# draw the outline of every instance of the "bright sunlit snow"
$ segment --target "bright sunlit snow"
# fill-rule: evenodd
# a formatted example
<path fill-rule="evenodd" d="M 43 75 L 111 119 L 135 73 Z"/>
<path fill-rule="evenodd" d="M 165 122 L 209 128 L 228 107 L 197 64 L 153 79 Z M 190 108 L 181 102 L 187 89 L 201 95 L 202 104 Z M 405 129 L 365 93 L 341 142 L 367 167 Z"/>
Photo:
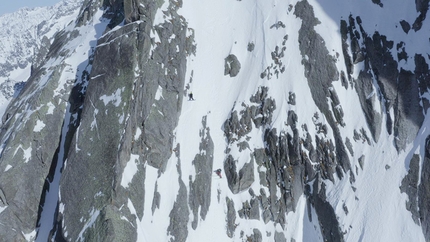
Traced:
<path fill-rule="evenodd" d="M 249 99 L 262 86 L 269 86 L 269 95 L 275 99 L 277 107 L 272 125 L 278 132 L 290 130 L 285 125 L 288 109 L 297 112 L 299 123 L 314 127 L 314 114 L 319 112 L 311 97 L 298 48 L 298 31 L 302 22 L 294 14 L 294 9 L 288 12 L 289 4 L 295 5 L 295 1 L 284 2 L 276 1 L 206 1 L 187 0 L 180 11 L 196 34 L 197 54 L 188 59 L 186 80 L 190 80 L 193 71 L 192 82 L 187 82 L 197 101 L 188 101 L 184 98 L 181 115 L 176 133 L 176 143 L 181 144 L 182 179 L 188 188 L 188 177 L 195 177 L 195 170 L 191 162 L 199 151 L 199 132 L 202 126 L 202 117 L 206 116 L 211 136 L 215 144 L 214 169 L 223 167 L 226 141 L 221 128 L 232 108 L 241 109 L 240 103 L 250 104 Z M 411 214 L 405 207 L 406 195 L 401 193 L 399 188 L 401 180 L 407 172 L 405 164 L 409 154 L 403 153 L 398 154 L 393 145 L 393 138 L 383 131 L 382 140 L 370 146 L 359 142 L 353 144 L 356 155 L 350 158 L 354 172 L 359 165 L 357 159 L 364 153 L 367 158 L 363 170 L 358 169 L 356 176 L 357 193 L 354 193 L 347 176 L 335 185 L 327 182 L 328 199 L 334 207 L 347 241 L 425 241 L 420 227 L 413 222 Z M 413 44 L 416 37 L 405 36 L 395 17 L 392 21 L 385 21 L 391 10 L 411 21 L 418 16 L 412 4 L 403 4 L 398 1 L 384 3 L 383 9 L 374 4 L 349 1 L 343 2 L 338 1 L 332 2 L 313 0 L 314 12 L 322 24 L 315 26 L 316 31 L 322 36 L 331 55 L 341 54 L 339 20 L 348 18 L 352 11 L 364 19 L 363 24 L 369 30 L 379 30 L 391 40 L 403 39 L 411 56 L 422 51 Z M 306 199 L 302 197 L 294 213 L 288 213 L 287 228 L 281 228 L 270 222 L 265 225 L 260 222 L 237 218 L 237 231 L 244 230 L 246 235 L 251 235 L 253 227 L 268 233 L 263 235 L 264 241 L 273 241 L 274 232 L 284 233 L 288 241 L 323 241 L 315 212 L 307 210 Z M 196 241 L 203 237 L 207 241 L 230 241 L 225 232 L 226 196 L 234 199 L 237 212 L 244 201 L 250 198 L 247 192 L 233 195 L 229 189 L 226 180 L 213 177 L 211 190 L 212 194 L 211 205 L 205 220 L 200 220 L 198 230 L 189 227 L 188 241 Z M 178 186 L 164 187 L 160 185 L 179 179 L 176 173 L 177 158 L 171 157 L 166 173 L 156 179 L 162 199 L 160 210 L 156 210 L 154 215 L 144 215 L 139 228 L 139 241 L 167 240 L 166 235 L 147 234 L 154 228 L 164 232 L 169 224 L 156 219 L 172 209 Z M 287 71 L 270 80 L 260 79 L 260 74 L 271 62 L 271 53 L 277 45 L 281 47 L 284 35 L 289 35 L 286 44 L 286 55 L 282 59 Z M 355 115 L 346 115 L 344 120 L 347 125 L 341 128 L 342 137 L 352 138 L 354 129 L 364 129 L 369 133 L 364 115 L 360 111 Z M 360 105 L 355 89 L 344 89 L 339 82 L 333 82 L 344 110 L 357 109 Z M 224 76 L 224 58 L 230 54 L 236 55 L 241 63 L 241 70 L 237 77 Z M 249 160 L 249 151 L 237 152 L 238 169 Z M 296 107 L 287 103 L 289 91 L 296 93 Z M 249 143 L 251 150 L 264 147 L 263 143 L 251 139 Z M 337 58 L 338 71 L 346 70 L 343 56 Z M 285 22 L 286 28 L 270 28 L 279 21 Z M 254 127 L 250 137 L 258 137 L 263 135 Z M 373 16 L 384 16 L 384 21 L 376 19 L 379 25 L 372 23 Z M 255 49 L 251 52 L 247 51 L 247 43 L 255 43 Z M 162 10 L 157 13 L 156 21 L 164 21 Z M 146 193 L 145 200 L 152 201 L 153 191 Z M 260 186 L 256 181 L 252 186 L 254 191 L 259 191 Z M 241 241 L 238 231 L 232 241 Z M 326 122 L 321 112 L 318 122 Z M 347 215 L 342 207 L 345 203 L 349 209 Z M 409 62 L 404 64 L 403 68 L 412 68 Z M 310 128 L 311 135 L 316 135 L 316 131 Z M 309 221 L 309 212 L 314 219 Z M 216 198 L 219 190 L 221 199 Z M 327 139 L 334 137 L 329 133 Z"/>
<path fill-rule="evenodd" d="M 306 77 L 302 59 L 310 58 L 301 54 L 299 48 L 299 31 L 303 21 L 294 14 L 296 1 L 260 0 L 233 1 L 229 0 L 184 0 L 179 12 L 188 23 L 188 35 L 195 34 L 196 54 L 188 57 L 186 70 L 185 85 L 187 89 L 181 104 L 181 114 L 175 132 L 173 147 L 180 147 L 179 157 L 173 152 L 163 173 L 148 164 L 144 164 L 144 184 L 145 198 L 140 205 L 129 199 L 119 210 L 128 209 L 136 218 L 137 241 L 169 241 L 174 238 L 167 232 L 170 222 L 170 214 L 180 189 L 185 186 L 189 196 L 190 184 L 197 176 L 193 161 L 196 155 L 204 153 L 200 146 L 203 130 L 202 118 L 206 117 L 206 124 L 214 144 L 213 169 L 224 168 L 227 144 L 223 126 L 233 109 L 239 111 L 252 104 L 249 98 L 264 87 L 268 87 L 268 94 L 276 103 L 270 128 L 275 129 L 279 135 L 283 132 L 293 133 L 286 122 L 290 109 L 296 113 L 299 126 L 306 125 L 311 136 L 327 140 L 334 140 L 333 130 L 329 129 L 327 135 L 319 134 L 316 123 L 327 124 L 327 120 L 315 104 Z M 348 153 L 355 182 L 350 182 L 350 172 L 341 179 L 335 176 L 335 183 L 325 180 L 327 200 L 334 208 L 345 241 L 425 241 L 422 228 L 413 221 L 411 212 L 406 209 L 407 194 L 401 193 L 399 187 L 408 170 L 410 160 L 413 154 L 424 154 L 424 141 L 429 134 L 430 118 L 428 114 L 415 140 L 408 144 L 405 150 L 398 152 L 394 145 L 395 137 L 389 134 L 384 124 L 378 142 L 362 140 L 352 142 L 354 155 Z M 428 22 L 423 22 L 422 31 L 405 33 L 399 23 L 399 18 L 413 24 L 418 15 L 414 3 L 397 0 L 384 2 L 382 8 L 371 1 L 309 0 L 320 23 L 315 26 L 315 30 L 323 39 L 329 54 L 335 59 L 337 70 L 347 72 L 342 50 L 340 31 L 340 20 L 348 21 L 349 15 L 362 17 L 362 27 L 372 35 L 377 30 L 395 43 L 403 41 L 408 58 L 399 62 L 398 69 L 415 70 L 414 56 L 419 53 L 429 62 L 427 51 L 430 32 Z M 187 241 L 244 241 L 257 229 L 262 232 L 263 241 L 274 241 L 276 234 L 282 233 L 288 241 L 324 241 L 315 209 L 309 205 L 305 195 L 300 196 L 295 210 L 287 214 L 285 227 L 270 221 L 243 219 L 236 216 L 236 229 L 232 239 L 226 233 L 227 197 L 233 200 L 236 212 L 242 209 L 242 204 L 252 198 L 247 190 L 234 195 L 229 188 L 223 170 L 221 179 L 213 173 L 211 187 L 211 202 L 205 221 L 199 218 L 197 230 L 192 228 L 193 214 L 189 214 Z M 108 23 L 99 9 L 95 18 L 96 22 L 77 28 L 80 35 L 64 46 L 71 54 L 65 58 L 49 59 L 45 66 L 66 65 L 55 93 L 61 93 L 65 85 L 75 80 L 89 64 L 89 58 Z M 343 87 L 340 81 L 334 81 L 333 86 L 342 104 L 331 108 L 343 110 L 345 126 L 339 126 L 342 138 L 352 140 L 355 129 L 370 133 L 356 89 Z M 60 144 L 57 169 L 46 198 L 37 231 L 37 241 L 47 241 L 53 222 L 58 201 L 62 163 L 66 156 L 64 146 L 71 114 L 67 105 Z M 239 169 L 250 162 L 253 150 L 266 147 L 263 141 L 264 128 L 258 128 L 253 124 L 252 131 L 240 141 L 248 140 L 249 148 L 242 151 L 235 144 L 228 147 Z M 127 189 L 140 168 L 138 155 L 130 153 L 130 160 L 126 161 L 120 185 Z M 366 93 L 376 112 L 382 115 L 382 122 L 386 123 L 386 113 L 394 117 L 395 109 L 385 110 L 384 100 L 379 99 L 376 80 L 372 92 Z M 285 55 L 279 58 L 286 71 L 267 78 L 260 75 L 273 64 L 272 53 L 279 47 L 285 47 Z M 224 59 L 233 53 L 241 63 L 241 70 L 235 78 L 224 74 Z M 121 96 L 124 89 L 118 89 L 112 93 L 98 97 L 106 106 L 113 105 L 118 108 L 124 101 Z M 30 65 L 23 68 L 12 70 L 7 78 L 14 82 L 25 81 L 30 74 Z M 262 188 L 268 194 L 268 189 L 259 184 L 259 171 L 265 171 L 266 167 L 259 167 L 254 162 L 254 182 L 251 187 L 258 197 Z M 78 238 L 82 241 L 86 229 L 94 225 L 101 211 L 93 208 Z M 156 13 L 154 25 L 170 20 L 165 14 L 169 1 L 164 1 L 164 5 Z M 25 163 L 31 158 L 31 148 L 18 147 L 14 155 L 23 155 Z M 47 73 L 37 83 L 41 91 L 48 84 L 53 71 L 48 68 Z M 51 115 L 64 100 L 53 100 L 46 107 Z M 38 132 L 50 127 L 39 119 L 32 130 Z M 0 116 L 11 100 L 0 97 Z M 157 101 L 163 100 L 163 88 L 159 86 L 154 96 Z M 132 140 L 137 142 L 144 133 L 138 126 Z M 160 37 L 156 31 L 151 31 L 154 46 L 160 43 Z M 67 16 L 62 23 L 68 31 L 74 28 Z M 288 99 L 290 93 L 296 93 L 296 105 L 292 105 Z M 36 231 L 23 235 L 28 242 L 35 238 Z M 353 77 L 357 76 L 362 67 L 362 63 L 354 66 Z M 98 121 L 95 116 L 90 128 L 98 130 Z M 363 154 L 366 158 L 363 166 L 357 161 Z M 194 101 L 188 101 L 186 94 L 194 93 Z M 120 116 L 119 121 L 124 124 L 129 116 Z M 304 128 L 298 128 L 300 137 L 305 137 Z M 137 210 L 143 203 L 144 213 L 139 215 Z M 159 204 L 153 204 L 154 197 L 160 195 Z M 250 52 L 247 47 L 252 43 L 256 47 Z M 16 167 L 7 164 L 4 172 Z M 68 204 L 59 204 L 60 213 Z M 170 114 L 157 109 L 162 117 Z M 397 57 L 397 50 L 393 47 L 392 55 Z M 23 121 L 28 119 L 29 113 L 23 115 Z M 280 188 L 274 196 L 281 197 Z M 95 115 L 100 111 L 93 106 Z M 0 213 L 7 208 L 0 206 Z M 13 88 L 8 91 L 15 94 Z M 424 98 L 430 99 L 427 93 Z"/>

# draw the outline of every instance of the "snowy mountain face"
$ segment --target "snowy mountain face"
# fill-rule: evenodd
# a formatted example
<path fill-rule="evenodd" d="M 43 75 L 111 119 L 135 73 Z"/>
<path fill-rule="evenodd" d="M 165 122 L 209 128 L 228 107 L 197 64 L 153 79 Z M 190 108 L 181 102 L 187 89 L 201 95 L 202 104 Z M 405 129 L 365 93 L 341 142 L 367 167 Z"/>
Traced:
<path fill-rule="evenodd" d="M 428 1 L 323 1 L 313 0 L 285 1 L 125 0 L 99 1 L 85 0 L 75 20 L 62 22 L 65 27 L 51 39 L 45 38 L 47 49 L 27 50 L 25 60 L 37 60 L 21 92 L 11 100 L 2 119 L 0 169 L 0 241 L 366 241 L 430 241 L 430 137 L 428 109 L 430 99 Z M 3 77 L 12 76 L 14 69 L 3 68 Z M 46 26 L 45 33 L 57 31 Z"/>
<path fill-rule="evenodd" d="M 3 115 L 5 109 L 11 99 L 20 89 L 31 73 L 32 65 L 35 69 L 45 57 L 46 52 L 49 48 L 55 33 L 61 30 L 71 22 L 75 20 L 83 1 L 77 1 L 68 0 L 59 3 L 52 7 L 24 8 L 14 13 L 7 14 L 0 16 L 0 86 L 1 90 L 0 97 L 0 113 Z"/>

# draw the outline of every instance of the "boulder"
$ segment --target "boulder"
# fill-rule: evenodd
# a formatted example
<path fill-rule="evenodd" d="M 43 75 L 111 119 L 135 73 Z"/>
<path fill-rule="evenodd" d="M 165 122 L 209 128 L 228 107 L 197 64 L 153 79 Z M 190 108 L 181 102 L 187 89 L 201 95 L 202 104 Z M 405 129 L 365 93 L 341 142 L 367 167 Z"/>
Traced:
<path fill-rule="evenodd" d="M 229 54 L 225 59 L 225 66 L 224 75 L 230 75 L 228 76 L 233 77 L 237 76 L 241 68 L 241 65 L 238 59 L 234 54 Z"/>
<path fill-rule="evenodd" d="M 224 162 L 224 169 L 230 190 L 235 194 L 245 190 L 251 186 L 254 181 L 254 163 L 253 159 L 248 163 L 244 164 L 242 168 L 237 172 L 236 162 L 230 154 Z"/>

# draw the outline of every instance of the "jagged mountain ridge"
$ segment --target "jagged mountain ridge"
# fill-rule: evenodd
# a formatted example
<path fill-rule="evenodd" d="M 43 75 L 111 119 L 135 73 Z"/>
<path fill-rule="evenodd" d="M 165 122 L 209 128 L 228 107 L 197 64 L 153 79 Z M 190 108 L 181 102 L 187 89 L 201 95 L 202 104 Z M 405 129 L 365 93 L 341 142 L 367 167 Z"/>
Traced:
<path fill-rule="evenodd" d="M 32 66 L 37 67 L 46 55 L 46 51 L 48 50 L 56 32 L 61 30 L 72 21 L 74 21 L 78 13 L 79 8 L 83 1 L 63 1 L 53 6 L 33 8 L 23 8 L 16 12 L 0 16 L 0 83 L 1 87 L 0 102 L 1 107 L 0 112 L 3 113 L 11 99 L 20 89 L 22 85 L 14 86 L 18 83 L 25 82 L 31 74 Z"/>
<path fill-rule="evenodd" d="M 190 0 L 161 2 L 145 1 L 112 1 L 108 3 L 85 1 L 77 21 L 57 36 L 44 62 L 37 68 L 20 95 L 9 106 L 1 134 L 3 147 L 0 163 L 1 220 L 11 222 L 1 233 L 7 240 L 108 241 L 196 241 L 204 237 L 209 241 L 368 241 L 428 241 L 428 141 L 428 58 L 426 42 L 415 41 L 428 35 L 425 18 L 429 1 L 417 1 L 414 8 L 407 4 L 398 9 L 395 2 L 339 3 L 338 8 L 319 1 L 264 2 L 224 1 L 210 3 Z M 223 168 L 223 178 L 219 179 L 212 171 Z M 195 101 L 186 101 L 189 91 L 194 93 Z M 219 12 L 229 17 L 220 19 Z M 17 184 L 9 183 L 14 176 Z"/>

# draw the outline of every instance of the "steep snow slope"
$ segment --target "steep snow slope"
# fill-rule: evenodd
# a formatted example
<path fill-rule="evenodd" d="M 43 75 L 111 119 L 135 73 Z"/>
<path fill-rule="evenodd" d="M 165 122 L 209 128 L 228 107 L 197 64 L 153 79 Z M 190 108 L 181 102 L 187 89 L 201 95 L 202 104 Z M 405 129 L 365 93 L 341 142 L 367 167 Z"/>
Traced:
<path fill-rule="evenodd" d="M 379 4 L 349 2 L 335 5 L 316 1 L 216 1 L 190 1 L 180 2 L 168 1 L 159 9 L 152 24 L 150 52 L 143 63 L 135 62 L 147 49 L 143 49 L 130 60 L 132 66 L 121 67 L 117 73 L 105 69 L 104 65 L 124 65 L 123 57 L 144 44 L 130 45 L 127 39 L 136 34 L 129 29 L 142 29 L 133 9 L 126 10 L 127 29 L 114 29 L 101 40 L 96 55 L 97 71 L 93 73 L 84 107 L 82 124 L 72 144 L 76 147 L 69 155 L 70 163 L 66 168 L 61 187 L 65 193 L 83 182 L 75 177 L 80 174 L 89 179 L 105 179 L 113 186 L 89 187 L 84 191 L 61 196 L 63 233 L 66 238 L 90 239 L 105 219 L 123 224 L 117 238 L 126 238 L 142 241 L 193 241 L 204 237 L 206 241 L 286 241 L 355 241 L 359 240 L 426 241 L 419 221 L 415 221 L 418 211 L 405 205 L 417 198 L 401 190 L 413 153 L 424 158 L 424 149 L 417 150 L 417 143 L 423 145 L 427 133 L 418 130 L 424 125 L 427 91 L 405 83 L 411 80 L 426 88 L 426 79 L 414 79 L 413 72 L 419 69 L 416 60 L 420 55 L 428 63 L 427 47 L 414 43 L 417 35 L 426 36 L 426 22 L 415 22 L 411 28 L 419 34 L 410 34 L 407 25 L 419 16 L 417 10 L 408 5 L 396 16 L 396 3 Z M 176 43 L 185 36 L 172 26 L 183 26 L 186 19 L 187 39 L 193 39 L 197 51 L 187 58 L 184 91 L 180 90 L 183 81 L 182 70 L 171 56 L 183 53 L 184 46 Z M 174 119 L 177 112 L 164 104 L 180 102 L 178 125 L 171 131 L 161 123 Z M 102 48 L 119 53 L 108 64 L 98 57 L 108 55 Z M 86 201 L 76 217 L 74 209 L 80 198 L 94 197 L 94 201 Z M 84 170 L 75 164 L 81 160 L 88 160 L 89 169 Z M 110 135 L 100 123 L 119 128 Z M 211 171 L 222 167 L 224 178 L 220 179 Z M 153 76 L 154 67 L 145 66 L 147 62 L 160 67 L 158 76 Z M 129 69 L 134 67 L 133 85 L 130 90 Z M 193 92 L 195 101 L 186 101 L 188 92 Z M 99 141 L 90 148 L 83 148 L 95 139 Z M 170 148 L 171 155 L 167 162 L 163 159 Z M 99 160 L 100 151 L 107 166 Z M 118 147 L 116 152 L 103 147 Z M 158 48 L 168 49 L 167 55 Z M 134 110 L 126 115 L 124 109 Z M 136 229 L 138 235 L 129 234 Z M 142 18 L 152 15 L 146 12 Z M 101 165 L 105 173 L 99 171 Z"/>
<path fill-rule="evenodd" d="M 256 93 L 261 86 L 269 87 L 268 95 L 275 99 L 277 108 L 273 115 L 273 122 L 269 125 L 280 132 L 286 130 L 287 110 L 291 109 L 297 111 L 300 120 L 310 124 L 312 115 L 319 110 L 312 103 L 309 90 L 305 85 L 306 81 L 302 75 L 304 70 L 300 62 L 301 57 L 297 45 L 298 31 L 300 27 L 300 20 L 295 17 L 292 10 L 288 11 L 290 2 L 273 1 L 265 2 L 257 1 L 239 2 L 221 1 L 217 2 L 203 1 L 186 1 L 182 13 L 196 33 L 197 54 L 188 60 L 187 80 L 191 80 L 191 71 L 193 74 L 190 89 L 194 94 L 196 101 L 184 102 L 176 134 L 176 142 L 181 144 L 182 177 L 195 176 L 195 170 L 191 163 L 199 148 L 199 135 L 202 117 L 207 115 L 207 123 L 215 146 L 213 169 L 224 168 L 226 141 L 222 127 L 230 114 L 232 108 L 240 110 L 242 102 L 250 106 L 250 97 Z M 274 241 L 275 232 L 286 233 L 288 237 L 301 241 L 304 235 L 316 238 L 321 238 L 320 232 L 315 230 L 311 222 L 306 221 L 306 202 L 304 198 L 299 200 L 298 209 L 287 216 L 287 225 L 285 229 L 272 222 L 265 224 L 260 221 L 236 218 L 236 231 L 245 231 L 245 236 L 237 232 L 232 239 L 227 236 L 223 216 L 227 211 L 225 196 L 233 199 L 236 211 L 240 210 L 243 202 L 252 198 L 247 191 L 235 195 L 230 191 L 226 179 L 219 179 L 214 176 L 212 184 L 211 205 L 207 217 L 196 231 L 190 228 L 189 241 L 195 241 L 203 237 L 209 241 L 240 241 L 253 234 L 255 228 L 262 232 L 264 240 Z M 285 57 L 281 59 L 287 69 L 284 73 L 269 80 L 260 78 L 260 74 L 273 63 L 271 53 L 278 46 L 286 46 Z M 230 54 L 236 55 L 241 64 L 241 69 L 237 77 L 233 78 L 224 75 L 224 59 Z M 264 129 L 254 128 L 250 134 L 249 151 L 266 147 L 261 138 L 264 134 Z M 239 160 L 238 168 L 249 162 L 250 152 L 238 152 L 237 148 L 232 147 L 235 152 L 234 158 Z M 287 103 L 290 90 L 297 93 L 296 102 L 305 109 L 301 110 Z M 285 22 L 286 28 L 271 27 L 279 21 Z M 261 185 L 255 181 L 251 187 L 258 193 Z M 249 43 L 255 43 L 255 49 L 251 52 L 246 49 Z M 258 178 L 258 169 L 254 169 L 254 176 Z M 288 41 L 283 45 L 285 35 L 288 35 Z M 161 197 L 165 194 L 160 188 Z"/>
<path fill-rule="evenodd" d="M 133 0 L 103 2 L 86 0 L 76 20 L 56 37 L 48 54 L 32 74 L 22 93 L 9 106 L 1 134 L 0 181 L 0 217 L 8 227 L 0 227 L 1 237 L 11 240 L 44 241 L 388 241 L 429 241 L 429 200 L 430 120 L 428 116 L 430 79 L 429 71 L 427 1 L 404 2 L 399 0 L 387 2 L 373 1 L 277 0 L 218 1 L 200 0 L 167 1 Z M 212 171 L 222 168 L 222 179 Z M 194 94 L 194 101 L 188 100 L 190 91 Z"/>
<path fill-rule="evenodd" d="M 424 157 L 425 138 L 430 134 L 426 131 L 429 124 L 428 120 L 427 108 L 424 104 L 424 111 L 426 118 L 415 138 L 408 140 L 409 145 L 403 150 L 398 151 L 393 144 L 397 138 L 384 128 L 382 130 L 381 138 L 369 146 L 354 144 L 354 152 L 353 167 L 361 167 L 357 160 L 361 154 L 367 158 L 362 170 L 357 169 L 354 183 L 352 187 L 345 182 L 337 181 L 333 184 L 327 181 L 327 194 L 328 200 L 334 207 L 347 241 L 424 241 L 421 228 L 415 223 L 406 205 L 409 198 L 399 188 L 409 168 L 409 163 L 414 153 Z M 424 41 L 429 34 L 428 21 L 424 22 L 420 31 L 404 31 L 401 26 L 400 21 L 404 20 L 412 24 L 419 15 L 415 6 L 401 1 L 391 1 L 383 2 L 383 8 L 369 2 L 357 4 L 353 1 L 343 1 L 330 4 L 325 1 L 309 1 L 314 7 L 316 16 L 323 23 L 327 23 L 331 20 L 338 23 L 342 19 L 347 19 L 349 14 L 361 17 L 363 28 L 370 33 L 377 31 L 386 36 L 388 40 L 398 43 L 403 42 L 408 58 L 398 61 L 398 70 L 404 69 L 414 71 L 416 67 L 414 61 L 415 54 L 422 55 L 429 63 L 428 44 Z M 354 127 L 367 127 L 363 116 L 354 111 L 360 106 L 353 94 L 343 91 L 339 82 L 335 86 L 344 110 L 346 112 L 345 119 L 346 127 L 342 131 L 343 137 L 352 137 Z M 341 44 L 333 38 L 340 39 L 338 32 L 329 34 L 328 29 L 335 30 L 334 26 L 328 28 L 322 25 L 316 27 L 318 33 L 322 35 L 326 41 L 328 49 L 339 49 Z M 379 97 L 381 104 L 376 106 L 381 114 L 385 113 L 383 102 L 387 101 Z M 399 50 L 392 47 L 392 56 L 397 57 Z M 379 87 L 376 83 L 374 93 L 368 95 L 377 95 Z M 345 68 L 345 64 L 340 62 L 339 71 Z M 383 116 L 382 123 L 386 122 L 386 116 Z M 387 113 L 398 112 L 389 109 Z M 348 212 L 344 211 L 347 206 Z M 428 93 L 428 89 L 423 91 Z"/>
<path fill-rule="evenodd" d="M 201 128 L 201 117 L 207 116 L 207 125 L 210 129 L 215 146 L 214 157 L 214 168 L 222 168 L 225 157 L 225 138 L 222 127 L 232 108 L 241 109 L 235 102 L 249 104 L 249 99 L 257 90 L 259 86 L 269 86 L 269 95 L 275 99 L 277 108 L 271 126 L 281 132 L 290 130 L 285 125 L 288 110 L 294 110 L 297 114 L 299 123 L 312 127 L 314 113 L 320 112 L 314 103 L 305 78 L 298 45 L 298 32 L 302 21 L 287 9 L 296 2 L 262 1 L 185 1 L 181 13 L 196 32 L 197 54 L 188 60 L 187 79 L 197 101 L 184 102 L 175 140 L 181 147 L 182 177 L 195 176 L 195 170 L 191 163 L 199 148 L 200 140 L 198 134 Z M 424 154 L 423 150 L 411 144 L 403 151 L 398 152 L 393 144 L 395 138 L 383 129 L 380 140 L 367 145 L 363 142 L 354 142 L 353 149 L 355 154 L 351 161 L 356 180 L 351 186 L 349 174 L 340 181 L 337 177 L 334 183 L 326 180 L 328 201 L 333 205 L 346 241 L 425 241 L 421 229 L 413 220 L 410 212 L 406 210 L 407 196 L 398 189 L 405 174 L 406 176 L 411 153 Z M 428 63 L 428 43 L 424 41 L 429 34 L 426 21 L 421 31 L 405 33 L 400 26 L 399 20 L 414 21 L 418 15 L 414 5 L 400 1 L 384 2 L 383 8 L 370 2 L 338 1 L 330 3 L 326 1 L 309 1 L 321 23 L 315 26 L 316 32 L 322 36 L 331 55 L 341 54 L 342 47 L 339 24 L 341 19 L 347 19 L 350 14 L 362 17 L 365 31 L 379 31 L 397 44 L 403 40 L 409 59 L 400 61 L 398 68 L 409 70 L 415 69 L 413 55 L 422 53 Z M 235 201 L 236 211 L 240 210 L 242 202 L 250 198 L 248 193 L 232 194 L 227 185 L 227 180 L 214 178 L 212 185 L 212 201 L 207 218 L 202 222 L 200 229 L 194 230 L 189 227 L 189 242 L 204 237 L 206 241 L 230 240 L 224 230 L 222 215 L 228 210 L 224 197 L 231 197 Z M 307 219 L 308 213 L 302 197 L 295 212 L 291 212 L 287 218 L 287 227 L 283 229 L 275 224 L 263 224 L 242 219 L 237 222 L 237 231 L 243 230 L 246 235 L 251 235 L 254 227 L 273 236 L 275 231 L 285 232 L 288 241 L 292 238 L 298 241 L 317 241 L 306 236 L 322 239 L 319 231 Z M 355 129 L 363 128 L 370 134 L 354 88 L 345 89 L 338 80 L 333 83 L 345 113 L 344 119 L 346 126 L 341 128 L 342 137 L 351 139 Z M 281 46 L 287 34 L 285 56 L 281 59 L 287 70 L 270 80 L 259 78 L 261 72 L 272 63 L 271 53 L 277 46 Z M 242 67 L 237 77 L 224 76 L 224 59 L 230 54 L 236 54 Z M 168 175 L 164 183 L 160 177 L 158 183 L 161 197 L 169 196 L 172 189 L 169 184 L 172 177 Z M 426 121 L 413 144 L 422 144 L 427 136 Z M 251 138 L 249 150 L 265 147 L 260 139 Z M 346 67 L 342 57 L 337 57 L 337 69 L 346 72 Z M 288 92 L 296 93 L 296 106 L 288 104 Z M 239 167 L 250 155 L 238 153 Z M 361 155 L 369 157 L 361 170 L 358 161 Z M 250 137 L 258 137 L 264 134 L 257 130 L 251 133 Z M 249 43 L 255 43 L 255 49 L 251 52 L 246 50 Z M 280 20 L 286 27 L 273 28 Z M 272 237 L 263 234 L 263 240 L 274 241 Z M 175 171 L 175 161 L 170 161 L 170 170 Z M 253 183 L 254 192 L 259 190 L 259 183 Z M 237 233 L 234 240 L 238 241 L 242 235 Z M 160 189 L 160 184 L 166 184 L 166 189 Z M 311 136 L 317 135 L 311 128 Z M 305 225 L 297 227 L 301 220 Z M 393 48 L 393 56 L 398 55 Z M 165 210 L 170 210 L 168 202 Z M 165 223 L 162 230 L 168 228 Z"/>

